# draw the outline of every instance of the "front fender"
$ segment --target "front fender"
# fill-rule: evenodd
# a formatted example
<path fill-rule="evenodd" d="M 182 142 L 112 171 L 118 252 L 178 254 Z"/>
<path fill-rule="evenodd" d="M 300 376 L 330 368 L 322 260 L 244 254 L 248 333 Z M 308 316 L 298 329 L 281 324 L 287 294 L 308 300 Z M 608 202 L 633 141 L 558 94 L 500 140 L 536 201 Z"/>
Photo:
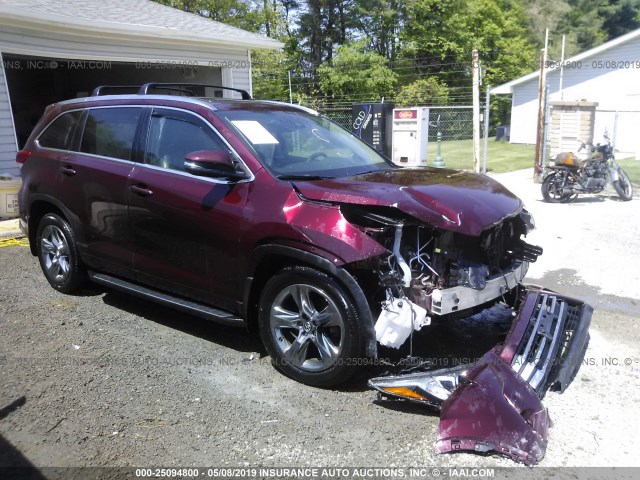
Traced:
<path fill-rule="evenodd" d="M 387 253 L 387 249 L 350 223 L 344 216 L 338 205 L 301 199 L 296 193 L 292 192 L 285 204 L 283 210 L 287 224 L 312 245 L 316 245 L 340 259 L 345 263 L 351 263 Z"/>
<path fill-rule="evenodd" d="M 245 281 L 243 304 L 245 309 L 250 308 L 250 298 L 254 279 L 258 268 L 267 257 L 274 256 L 287 258 L 303 264 L 309 265 L 334 277 L 343 284 L 351 295 L 363 325 L 366 338 L 366 355 L 371 358 L 377 358 L 377 344 L 374 327 L 374 320 L 369 303 L 361 287 L 350 273 L 340 266 L 319 255 L 290 246 L 273 244 L 259 246 L 255 249 L 249 261 Z M 245 310 L 244 314 L 246 319 L 248 314 Z"/>

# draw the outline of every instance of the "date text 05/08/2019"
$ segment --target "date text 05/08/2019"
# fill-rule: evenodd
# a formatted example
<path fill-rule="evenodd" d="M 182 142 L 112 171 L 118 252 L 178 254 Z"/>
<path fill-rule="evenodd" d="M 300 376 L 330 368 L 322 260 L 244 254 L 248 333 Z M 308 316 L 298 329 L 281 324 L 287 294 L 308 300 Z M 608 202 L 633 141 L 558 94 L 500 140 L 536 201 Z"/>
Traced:
<path fill-rule="evenodd" d="M 207 68 L 221 68 L 242 69 L 246 69 L 250 68 L 250 62 L 246 60 L 211 60 L 207 62 L 200 62 L 196 60 L 155 60 L 153 61 L 137 61 L 135 65 L 137 69 L 172 69 L 177 68 L 181 69 L 202 67 Z"/>
<path fill-rule="evenodd" d="M 338 478 L 438 478 L 444 476 L 455 478 L 461 477 L 484 478 L 495 478 L 495 468 L 462 468 L 412 467 L 258 467 L 209 467 L 207 468 L 135 468 L 135 476 L 139 478 L 236 478 L 261 478 L 265 479 L 278 478 L 303 478 L 307 480 L 320 480 Z"/>
<path fill-rule="evenodd" d="M 608 70 L 627 69 L 640 69 L 640 60 L 596 60 L 583 62 L 579 60 L 575 61 L 569 60 L 564 61 L 548 60 L 544 62 L 544 67 L 548 69 L 556 69 L 560 68 L 571 69 L 604 69 Z"/>

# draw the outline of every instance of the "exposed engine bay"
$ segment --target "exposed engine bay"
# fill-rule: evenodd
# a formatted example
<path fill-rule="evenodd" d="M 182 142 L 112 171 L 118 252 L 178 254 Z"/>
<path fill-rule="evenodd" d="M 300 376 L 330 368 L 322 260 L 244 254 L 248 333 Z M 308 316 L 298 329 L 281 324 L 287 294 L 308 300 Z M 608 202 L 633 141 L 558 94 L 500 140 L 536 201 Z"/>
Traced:
<path fill-rule="evenodd" d="M 377 257 L 377 264 L 373 266 L 379 277 L 380 285 L 386 289 L 387 298 L 405 298 L 427 311 L 428 316 L 457 314 L 499 298 L 515 288 L 525 276 L 530 262 L 534 262 L 542 252 L 542 248 L 528 244 L 521 238 L 533 228 L 533 220 L 525 210 L 483 231 L 478 237 L 427 226 L 391 208 L 381 207 L 373 209 L 369 207 L 343 206 L 341 210 L 346 219 L 366 232 L 390 252 L 387 256 Z"/>

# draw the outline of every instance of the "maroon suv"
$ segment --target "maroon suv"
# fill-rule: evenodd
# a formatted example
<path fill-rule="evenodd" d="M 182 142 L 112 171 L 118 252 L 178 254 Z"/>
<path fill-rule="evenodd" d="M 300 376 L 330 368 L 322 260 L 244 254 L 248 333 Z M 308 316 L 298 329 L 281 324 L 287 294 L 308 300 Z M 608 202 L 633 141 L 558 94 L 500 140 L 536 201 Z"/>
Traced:
<path fill-rule="evenodd" d="M 100 95 L 50 105 L 16 160 L 22 164 L 23 185 L 20 194 L 21 224 L 51 286 L 65 294 L 79 288 L 85 279 L 227 324 L 257 327 L 275 366 L 289 377 L 315 386 L 334 385 L 347 379 L 362 359 L 376 358 L 379 344 L 397 347 L 433 317 L 460 317 L 505 299 L 524 302 L 520 281 L 542 250 L 522 240 L 534 223 L 519 199 L 494 180 L 484 176 L 450 170 L 399 167 L 338 126 L 307 108 L 282 103 L 175 95 L 185 90 L 155 84 L 143 86 L 137 94 Z M 533 368 L 543 368 L 540 359 L 559 354 L 558 349 L 542 354 L 527 344 L 533 334 L 530 327 L 520 332 Z M 149 94 L 165 87 L 171 95 Z M 575 349 L 583 350 L 584 337 Z"/>

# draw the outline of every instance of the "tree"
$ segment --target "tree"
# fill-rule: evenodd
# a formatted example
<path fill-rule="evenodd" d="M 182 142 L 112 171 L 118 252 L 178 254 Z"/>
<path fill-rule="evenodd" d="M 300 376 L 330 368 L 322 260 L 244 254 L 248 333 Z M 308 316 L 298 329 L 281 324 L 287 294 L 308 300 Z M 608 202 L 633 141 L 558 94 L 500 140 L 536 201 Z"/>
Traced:
<path fill-rule="evenodd" d="M 528 20 L 524 9 L 520 3 L 516 1 L 507 2 L 502 0 L 469 0 L 467 4 L 467 14 L 465 18 L 465 27 L 469 34 L 468 41 L 468 48 L 478 50 L 482 64 L 486 69 L 484 83 L 494 86 L 517 77 L 534 69 L 538 66 L 537 49 L 531 45 L 530 41 Z"/>
<path fill-rule="evenodd" d="M 445 105 L 449 104 L 449 94 L 447 86 L 439 81 L 434 75 L 418 80 L 402 87 L 395 99 L 396 106 L 401 107 L 407 107 L 417 105 L 422 105 L 426 106 L 435 105 Z"/>
<path fill-rule="evenodd" d="M 278 2 L 271 0 L 155 0 L 156 2 L 207 18 L 250 31 L 264 34 L 271 37 L 277 37 L 279 32 L 283 27 L 281 6 Z"/>
<path fill-rule="evenodd" d="M 423 70 L 436 62 L 441 65 L 445 60 L 455 61 L 463 57 L 467 46 L 467 35 L 463 28 L 466 5 L 466 0 L 413 0 L 407 3 L 405 27 L 401 34 L 403 45 L 404 55 L 415 60 L 417 70 Z"/>
<path fill-rule="evenodd" d="M 370 39 L 372 49 L 389 60 L 393 63 L 397 58 L 400 46 L 399 34 L 404 26 L 404 0 L 356 0 L 353 11 L 355 35 L 363 35 Z"/>
<path fill-rule="evenodd" d="M 299 25 L 298 34 L 301 46 L 307 50 L 310 62 L 308 68 L 313 74 L 321 63 L 332 60 L 336 48 L 347 41 L 351 25 L 350 21 L 352 4 L 352 0 L 306 0 L 300 3 L 300 7 L 307 7 L 300 9 L 298 21 Z"/>
<path fill-rule="evenodd" d="M 375 101 L 393 93 L 397 80 L 397 74 L 387 67 L 387 60 L 368 48 L 368 38 L 359 41 L 344 45 L 339 48 L 336 55 L 331 63 L 327 62 L 321 65 L 318 69 L 319 83 L 321 90 L 325 95 L 337 98 L 348 98 L 352 101 L 359 100 Z"/>
<path fill-rule="evenodd" d="M 526 13 L 518 0 L 414 0 L 407 4 L 406 27 L 402 33 L 404 57 L 413 61 L 415 76 L 439 74 L 441 80 L 449 86 L 451 101 L 468 103 L 471 99 L 471 51 L 477 48 L 486 73 L 485 82 L 494 85 L 513 79 L 536 66 L 535 48 L 531 45 Z"/>
<path fill-rule="evenodd" d="M 569 46 L 566 50 L 566 56 L 570 56 L 574 54 L 591 48 L 607 40 L 608 36 L 603 27 L 604 19 L 598 14 L 598 7 L 601 0 L 570 0 L 571 9 L 558 25 L 557 34 L 566 34 Z"/>
<path fill-rule="evenodd" d="M 565 58 L 594 47 L 602 43 L 627 33 L 640 27 L 640 0 L 523 0 L 531 28 L 532 42 L 539 48 L 544 47 L 545 29 L 549 29 L 550 37 L 548 57 L 554 60 L 561 60 L 562 35 L 565 35 Z"/>
<path fill-rule="evenodd" d="M 259 50 L 252 53 L 252 72 L 253 96 L 257 99 L 263 99 L 285 101 L 289 101 L 288 80 L 288 73 L 292 68 L 292 62 L 283 50 Z"/>
<path fill-rule="evenodd" d="M 555 60 L 561 59 L 561 38 L 562 34 L 558 32 L 558 27 L 564 18 L 568 15 L 572 8 L 566 0 L 524 0 L 523 4 L 528 18 L 530 30 L 530 41 L 538 50 L 544 47 L 545 42 L 546 30 L 549 29 L 550 35 L 550 39 L 548 57 Z M 572 38 L 567 38 L 565 45 L 565 56 L 569 52 L 575 52 L 575 43 Z"/>
<path fill-rule="evenodd" d="M 627 33 L 640 27 L 640 0 L 623 0 L 619 1 L 609 0 L 606 5 L 601 5 L 599 9 L 600 16 L 604 17 L 603 26 L 608 35 L 608 40 L 612 39 Z"/>

